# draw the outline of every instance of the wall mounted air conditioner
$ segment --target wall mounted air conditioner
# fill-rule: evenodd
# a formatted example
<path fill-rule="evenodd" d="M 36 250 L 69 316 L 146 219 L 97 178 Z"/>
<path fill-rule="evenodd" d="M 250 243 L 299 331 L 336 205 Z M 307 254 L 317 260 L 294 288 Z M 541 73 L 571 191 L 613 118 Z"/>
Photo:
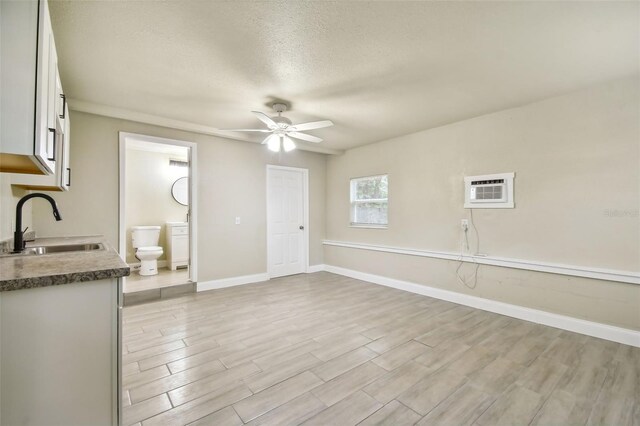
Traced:
<path fill-rule="evenodd" d="M 498 174 L 464 177 L 465 185 L 465 208 L 514 208 L 513 187 L 515 173 L 503 173 Z"/>

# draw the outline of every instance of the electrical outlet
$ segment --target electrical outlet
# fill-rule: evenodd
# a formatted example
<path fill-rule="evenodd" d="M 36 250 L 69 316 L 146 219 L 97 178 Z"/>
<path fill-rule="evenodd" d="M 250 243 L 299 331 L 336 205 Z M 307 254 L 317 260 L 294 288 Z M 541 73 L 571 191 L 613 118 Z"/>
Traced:
<path fill-rule="evenodd" d="M 469 226 L 468 221 L 467 219 L 462 219 L 461 222 L 461 227 L 463 231 L 467 231 Z"/>
<path fill-rule="evenodd" d="M 235 217 L 235 224 L 238 225 L 241 223 L 241 218 L 239 217 Z"/>

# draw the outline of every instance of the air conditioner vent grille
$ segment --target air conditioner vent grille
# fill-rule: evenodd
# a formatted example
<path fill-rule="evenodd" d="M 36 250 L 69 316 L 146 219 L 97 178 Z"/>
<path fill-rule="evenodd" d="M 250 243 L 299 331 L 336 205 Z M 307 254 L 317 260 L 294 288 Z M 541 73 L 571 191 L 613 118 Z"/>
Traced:
<path fill-rule="evenodd" d="M 483 180 L 473 181 L 472 180 L 471 185 L 478 185 L 497 184 L 502 184 L 504 183 L 504 179 L 494 179 L 490 180 Z"/>
<path fill-rule="evenodd" d="M 514 173 L 502 173 L 498 174 L 477 176 L 469 176 L 464 178 L 465 184 L 465 208 L 514 208 L 513 191 Z"/>
<path fill-rule="evenodd" d="M 475 199 L 480 200 L 502 200 L 503 191 L 503 187 L 500 185 L 486 185 L 488 186 L 483 186 L 475 188 L 476 192 L 475 195 Z"/>

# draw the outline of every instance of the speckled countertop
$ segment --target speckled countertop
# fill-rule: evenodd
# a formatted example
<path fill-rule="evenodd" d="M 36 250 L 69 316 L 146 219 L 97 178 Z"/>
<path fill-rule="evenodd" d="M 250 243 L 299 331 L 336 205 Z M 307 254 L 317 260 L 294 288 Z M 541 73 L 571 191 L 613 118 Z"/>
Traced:
<path fill-rule="evenodd" d="M 91 251 L 55 253 L 40 255 L 14 255 L 0 257 L 0 291 L 8 291 L 66 284 L 76 282 L 83 282 L 122 277 L 130 275 L 130 268 L 120 257 L 116 251 L 110 246 L 102 236 L 84 236 L 82 237 L 43 238 L 27 243 L 27 247 L 78 244 L 100 243 L 104 245 L 104 249 Z"/>

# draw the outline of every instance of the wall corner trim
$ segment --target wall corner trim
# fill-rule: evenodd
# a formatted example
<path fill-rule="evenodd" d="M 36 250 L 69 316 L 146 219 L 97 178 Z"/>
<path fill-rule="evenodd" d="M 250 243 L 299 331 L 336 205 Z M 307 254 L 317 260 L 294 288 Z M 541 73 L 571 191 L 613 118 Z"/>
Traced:
<path fill-rule="evenodd" d="M 264 273 L 232 277 L 202 282 L 197 282 L 197 292 L 209 290 L 218 289 L 242 285 L 260 282 L 269 281 L 270 277 L 265 271 Z"/>
<path fill-rule="evenodd" d="M 451 252 L 445 252 L 406 248 L 350 242 L 325 240 L 322 245 L 390 253 L 455 261 L 475 263 L 485 265 L 527 270 L 541 272 L 611 281 L 632 284 L 640 285 L 640 273 L 636 272 L 581 266 L 558 264 L 540 261 L 518 259 L 489 256 L 470 255 Z"/>
<path fill-rule="evenodd" d="M 640 331 L 623 328 L 548 312 L 464 294 L 436 288 L 410 282 L 362 272 L 325 264 L 325 271 L 364 281 L 459 304 L 536 323 L 632 346 L 640 347 Z"/>

